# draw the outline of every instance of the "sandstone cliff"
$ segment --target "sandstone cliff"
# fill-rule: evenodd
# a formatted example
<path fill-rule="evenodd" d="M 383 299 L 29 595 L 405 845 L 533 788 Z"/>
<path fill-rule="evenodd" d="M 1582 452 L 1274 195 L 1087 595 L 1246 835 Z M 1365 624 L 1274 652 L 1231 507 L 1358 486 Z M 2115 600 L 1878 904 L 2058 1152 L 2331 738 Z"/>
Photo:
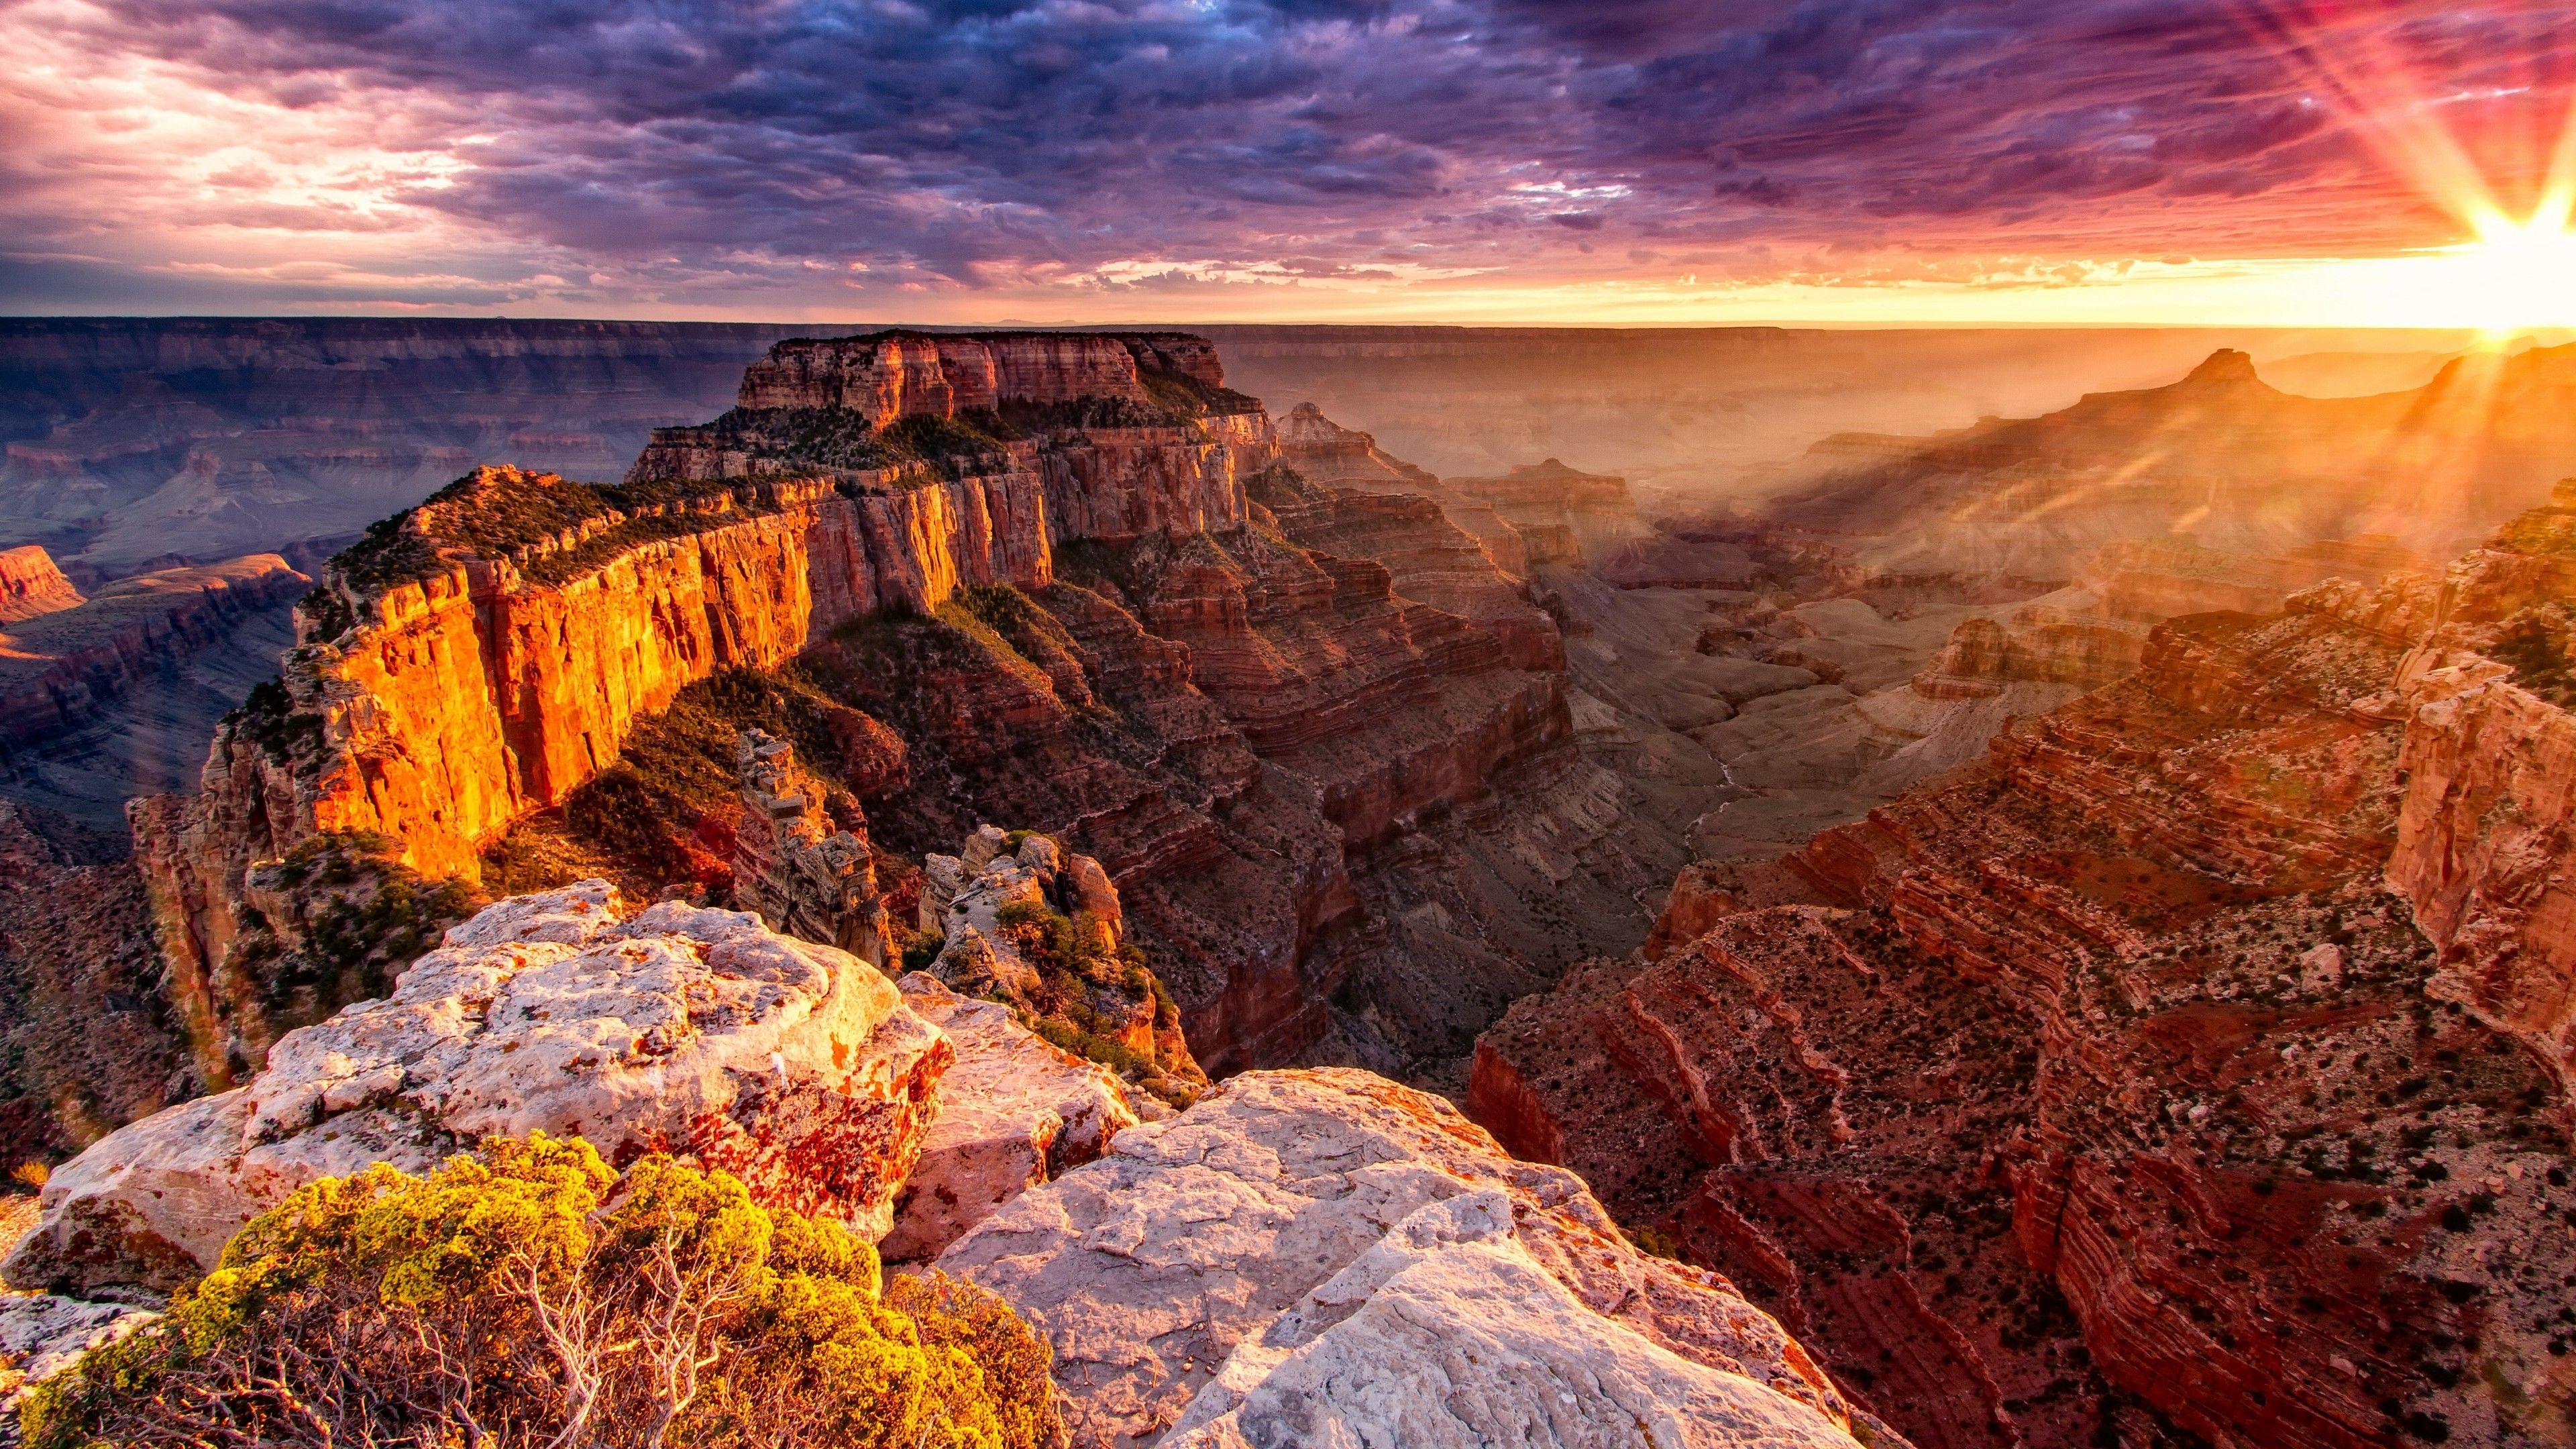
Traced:
<path fill-rule="evenodd" d="M 166 943 L 181 978 L 214 981 L 244 924 L 237 911 L 249 867 L 319 835 L 385 839 L 398 864 L 430 876 L 477 877 L 481 850 L 527 814 L 556 806 L 615 760 L 637 721 L 666 708 L 682 688 L 725 669 L 778 665 L 845 624 L 887 608 L 934 609 L 965 585 L 1046 585 L 1062 540 L 1229 526 L 1244 518 L 1242 476 L 1269 461 L 1267 420 L 1230 407 L 1207 356 L 1176 340 L 1090 337 L 1074 352 L 1100 365 L 1019 367 L 1026 338 L 946 339 L 933 353 L 930 372 L 975 356 L 1008 385 L 1003 402 L 1073 410 L 1064 429 L 999 441 L 938 414 L 909 414 L 958 429 L 875 449 L 873 415 L 852 413 L 821 380 L 788 407 L 824 414 L 865 452 L 866 467 L 824 456 L 752 481 L 700 481 L 688 444 L 657 443 L 623 489 L 595 489 L 508 469 L 482 469 L 334 560 L 302 614 L 304 641 L 289 657 L 281 689 L 218 728 L 199 798 L 137 803 L 137 839 Z M 1079 427 L 1085 397 L 1046 389 L 1097 385 L 1104 365 L 1132 392 L 1158 398 L 1091 432 Z M 820 376 L 821 357 L 902 351 L 900 335 L 794 349 L 801 375 Z M 765 403 L 786 398 L 774 369 L 745 384 Z"/>
<path fill-rule="evenodd" d="M 83 601 L 80 594 L 42 546 L 29 545 L 0 551 L 0 623 L 12 623 L 74 607 Z"/>
<path fill-rule="evenodd" d="M 2559 1304 L 2576 1249 L 2566 1233 L 2565 961 L 2554 920 L 2556 709 L 2476 651 L 2503 648 L 2546 688 L 2545 616 L 2571 580 L 2555 546 L 2576 514 L 2531 514 L 2436 584 L 2327 585 L 2275 616 L 2203 615 L 2157 627 L 2138 674 L 1998 737 L 1988 757 L 1770 864 L 1685 871 L 1643 963 L 1599 962 L 1515 1010 L 1480 1042 L 1469 1105 L 1509 1146 L 1583 1172 L 1618 1213 L 1664 1226 L 1693 1258 L 1736 1276 L 1902 1431 L 1926 1445 L 2132 1443 L 2181 1429 L 2214 1441 L 2334 1445 L 2563 1439 L 2576 1396 Z"/>

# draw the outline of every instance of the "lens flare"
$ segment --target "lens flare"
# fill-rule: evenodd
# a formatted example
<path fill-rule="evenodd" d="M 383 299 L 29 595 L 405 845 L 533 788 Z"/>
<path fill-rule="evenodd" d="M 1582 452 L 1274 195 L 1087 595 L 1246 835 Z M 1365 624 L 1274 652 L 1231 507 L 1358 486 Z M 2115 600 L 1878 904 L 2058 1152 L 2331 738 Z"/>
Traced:
<path fill-rule="evenodd" d="M 2283 0 L 2249 5 L 2242 11 L 2250 27 L 2376 157 L 2427 202 L 2452 217 L 2461 241 L 2409 255 L 2387 272 L 2408 294 L 2386 309 L 2449 325 L 2475 328 L 2490 338 L 2576 322 L 2576 239 L 2568 231 L 2576 200 L 2576 99 L 2560 114 L 2534 101 L 2557 91 L 2550 77 L 2534 73 L 2471 93 L 2437 86 L 2397 32 L 2379 27 L 2370 8 Z"/>

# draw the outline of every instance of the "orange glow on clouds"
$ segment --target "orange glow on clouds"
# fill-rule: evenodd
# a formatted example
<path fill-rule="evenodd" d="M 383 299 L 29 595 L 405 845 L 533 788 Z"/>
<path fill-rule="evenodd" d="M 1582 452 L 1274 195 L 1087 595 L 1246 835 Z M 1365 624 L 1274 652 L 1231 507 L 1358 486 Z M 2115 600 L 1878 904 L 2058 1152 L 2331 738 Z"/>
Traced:
<path fill-rule="evenodd" d="M 2173 324 L 2473 328 L 2493 334 L 2576 325 L 2576 108 L 2561 77 L 2458 93 L 2422 55 L 2399 49 L 2368 4 L 2252 4 L 2236 13 L 2298 95 L 2366 145 L 2379 177 L 2333 172 L 2289 200 L 2248 197 L 2245 214 L 2301 219 L 2401 211 L 2410 195 L 2450 227 L 2447 241 L 2367 256 L 2303 255 L 2295 236 L 2267 254 L 2171 255 L 2157 225 L 2067 202 L 1965 242 L 1904 216 L 1853 242 L 1723 230 L 1623 238 L 1552 223 L 1613 221 L 1637 198 L 1629 181 L 1539 182 L 1459 164 L 1440 183 L 1468 193 L 1383 229 L 1366 261 L 1332 250 L 1330 226 L 1367 231 L 1347 217 L 1319 220 L 1311 232 L 1245 229 L 1231 254 L 1196 244 L 1050 258 L 1039 213 L 933 187 L 899 194 L 928 230 L 1035 236 L 1028 253 L 939 270 L 799 252 L 756 236 L 664 252 L 584 246 L 450 204 L 456 194 L 534 170 L 545 136 L 511 132 L 509 115 L 432 85 L 376 86 L 326 66 L 254 84 L 212 68 L 188 47 L 125 51 L 111 0 L 0 0 L 0 44 L 14 60 L 0 87 L 0 172 L 23 239 L 13 259 L 131 277 L 138 301 L 87 310 L 189 310 L 153 297 L 242 298 L 212 310 L 493 312 L 550 315 L 1063 322 L 1143 319 L 1482 322 L 1624 325 L 1769 322 L 2038 325 Z M 2219 203 L 2180 193 L 2166 204 L 2177 228 Z M 2485 0 L 2480 10 L 2537 14 L 2541 0 Z M 2414 222 L 2375 230 L 2434 240 Z M 1528 215 L 1518 226 L 1490 222 L 1508 206 Z"/>

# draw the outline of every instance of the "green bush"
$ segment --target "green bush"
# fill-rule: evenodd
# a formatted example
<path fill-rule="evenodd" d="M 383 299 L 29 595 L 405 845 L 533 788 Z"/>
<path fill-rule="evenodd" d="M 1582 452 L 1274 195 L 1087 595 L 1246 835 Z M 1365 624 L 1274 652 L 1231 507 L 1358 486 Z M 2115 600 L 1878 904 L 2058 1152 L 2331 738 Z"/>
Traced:
<path fill-rule="evenodd" d="M 834 1223 L 759 1208 L 738 1181 L 653 1156 L 615 1175 L 586 1143 L 537 1137 L 494 1141 L 417 1179 L 387 1166 L 306 1187 L 241 1231 L 214 1272 L 174 1299 L 169 1315 L 36 1389 L 22 1410 L 28 1449 L 158 1446 L 630 1446 L 940 1446 L 987 1449 L 1052 1442 L 1059 1431 L 1051 1403 L 1049 1351 L 998 1298 L 939 1276 L 882 1287 L 875 1250 Z"/>

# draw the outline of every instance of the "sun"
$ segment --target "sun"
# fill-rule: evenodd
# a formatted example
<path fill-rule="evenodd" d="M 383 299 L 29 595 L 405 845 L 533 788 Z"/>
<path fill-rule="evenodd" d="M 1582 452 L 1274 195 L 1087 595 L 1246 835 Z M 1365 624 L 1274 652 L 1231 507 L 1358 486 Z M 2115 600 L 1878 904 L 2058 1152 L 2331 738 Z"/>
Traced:
<path fill-rule="evenodd" d="M 2576 324 L 2576 231 L 2570 231 L 2568 207 L 2563 203 L 2545 205 L 2521 222 L 2495 212 L 2475 219 L 2476 240 L 2432 251 L 2418 276 L 2429 294 L 2412 299 L 2411 311 L 2449 315 L 2456 325 L 2473 327 L 2492 338 L 2535 328 Z"/>

